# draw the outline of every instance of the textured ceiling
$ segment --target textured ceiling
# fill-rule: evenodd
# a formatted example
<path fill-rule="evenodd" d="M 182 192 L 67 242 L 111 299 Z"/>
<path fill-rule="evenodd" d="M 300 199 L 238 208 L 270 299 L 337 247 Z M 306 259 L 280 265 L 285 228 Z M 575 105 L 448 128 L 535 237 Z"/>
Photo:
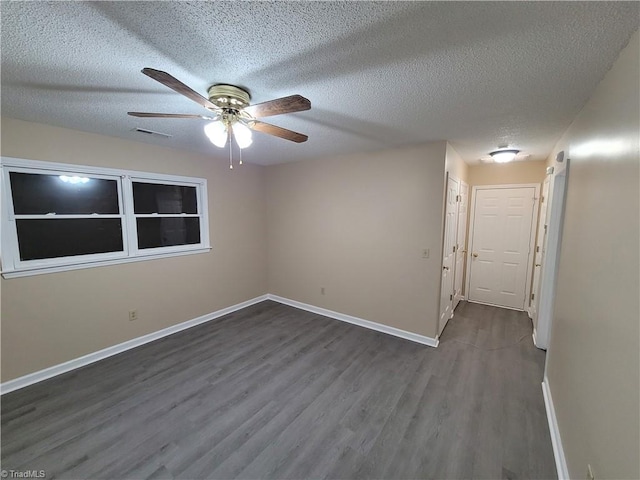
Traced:
<path fill-rule="evenodd" d="M 243 152 L 245 161 L 268 164 L 339 154 L 370 151 L 437 140 L 449 140 L 469 164 L 502 144 L 521 149 L 532 160 L 544 159 L 639 25 L 639 2 L 105 2 L 9 2 L 1 1 L 2 115 L 206 153 L 224 157 L 224 153 L 207 142 L 200 120 L 138 119 L 126 115 L 127 110 L 205 114 L 203 108 L 139 73 L 144 66 L 166 71 L 204 95 L 213 83 L 230 83 L 248 88 L 255 103 L 297 93 L 311 99 L 311 111 L 272 117 L 266 121 L 310 135 L 307 143 L 297 144 L 255 132 L 253 146 Z M 172 138 L 154 137 L 132 131 L 136 127 L 168 133 Z"/>

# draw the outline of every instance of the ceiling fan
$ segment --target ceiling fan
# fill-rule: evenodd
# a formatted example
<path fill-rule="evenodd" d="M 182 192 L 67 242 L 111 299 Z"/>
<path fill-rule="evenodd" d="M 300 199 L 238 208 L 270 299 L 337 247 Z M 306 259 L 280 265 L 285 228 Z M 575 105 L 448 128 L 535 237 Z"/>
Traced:
<path fill-rule="evenodd" d="M 221 148 L 226 146 L 228 140 L 230 151 L 233 137 L 241 150 L 252 144 L 251 129 L 298 143 L 305 142 L 309 136 L 257 120 L 259 118 L 307 110 L 311 109 L 311 104 L 308 99 L 299 95 L 293 95 L 276 99 L 250 106 L 251 95 L 244 89 L 233 85 L 217 84 L 209 87 L 207 99 L 166 72 L 150 68 L 143 68 L 142 73 L 183 95 L 206 109 L 214 115 L 131 112 L 127 114 L 131 116 L 145 118 L 177 118 L 198 119 L 210 121 L 204 128 L 205 133 L 212 143 Z"/>

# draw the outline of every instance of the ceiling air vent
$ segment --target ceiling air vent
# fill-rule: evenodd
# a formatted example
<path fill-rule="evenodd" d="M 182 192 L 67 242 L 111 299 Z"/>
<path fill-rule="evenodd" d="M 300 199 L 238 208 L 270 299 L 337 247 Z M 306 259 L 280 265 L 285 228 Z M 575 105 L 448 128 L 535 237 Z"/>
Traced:
<path fill-rule="evenodd" d="M 137 127 L 133 129 L 133 131 L 149 135 L 159 136 L 165 138 L 170 138 L 173 136 L 168 134 Z"/>

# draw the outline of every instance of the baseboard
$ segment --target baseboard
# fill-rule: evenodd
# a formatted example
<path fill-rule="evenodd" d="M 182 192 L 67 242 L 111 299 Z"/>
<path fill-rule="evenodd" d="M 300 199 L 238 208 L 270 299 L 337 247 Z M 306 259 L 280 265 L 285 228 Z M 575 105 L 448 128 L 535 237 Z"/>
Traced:
<path fill-rule="evenodd" d="M 545 351 L 547 351 L 547 348 L 545 347 L 540 346 L 537 339 L 537 332 L 535 328 L 533 328 L 533 330 L 532 337 L 534 346 L 539 349 Z"/>
<path fill-rule="evenodd" d="M 0 395 L 8 393 L 84 366 L 167 336 L 212 320 L 263 301 L 268 300 L 266 294 L 226 308 L 165 328 L 89 354 L 6 382 L 0 384 Z"/>
<path fill-rule="evenodd" d="M 345 322 L 405 339 L 418 343 L 433 347 L 438 347 L 439 340 L 378 323 L 311 305 L 282 297 L 276 295 L 268 294 L 267 298 L 271 300 L 303 310 Z"/>
<path fill-rule="evenodd" d="M 568 469 L 565 457 L 558 425 L 550 389 L 549 388 L 548 380 L 545 376 L 542 386 L 544 400 L 548 421 L 554 455 L 555 459 L 558 478 L 560 480 L 570 480 Z"/>
<path fill-rule="evenodd" d="M 271 300 L 297 308 L 388 334 L 433 347 L 438 347 L 439 340 L 351 316 L 274 295 L 267 294 L 237 304 L 155 332 L 132 339 L 127 341 L 42 370 L 28 374 L 0 384 L 0 396 L 90 364 L 170 335 L 215 319 L 236 311 L 266 300 Z"/>

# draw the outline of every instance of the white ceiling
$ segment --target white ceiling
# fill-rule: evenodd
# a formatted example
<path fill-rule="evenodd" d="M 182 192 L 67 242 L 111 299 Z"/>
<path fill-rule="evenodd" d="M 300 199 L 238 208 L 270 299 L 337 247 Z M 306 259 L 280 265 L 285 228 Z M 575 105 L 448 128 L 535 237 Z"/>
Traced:
<path fill-rule="evenodd" d="M 255 132 L 253 146 L 243 152 L 245 161 L 264 165 L 324 156 L 376 150 L 437 140 L 449 140 L 469 164 L 503 144 L 530 154 L 530 160 L 543 160 L 639 26 L 639 2 L 119 2 L 5 2 L 1 3 L 2 115 L 221 156 L 225 154 L 207 141 L 201 120 L 139 119 L 127 116 L 127 111 L 207 114 L 203 108 L 140 73 L 144 66 L 166 71 L 204 95 L 213 83 L 229 83 L 249 88 L 255 103 L 297 93 L 311 99 L 312 110 L 270 118 L 266 121 L 310 135 L 307 143 L 297 144 Z M 131 131 L 136 127 L 172 134 L 171 138 L 153 137 Z"/>

